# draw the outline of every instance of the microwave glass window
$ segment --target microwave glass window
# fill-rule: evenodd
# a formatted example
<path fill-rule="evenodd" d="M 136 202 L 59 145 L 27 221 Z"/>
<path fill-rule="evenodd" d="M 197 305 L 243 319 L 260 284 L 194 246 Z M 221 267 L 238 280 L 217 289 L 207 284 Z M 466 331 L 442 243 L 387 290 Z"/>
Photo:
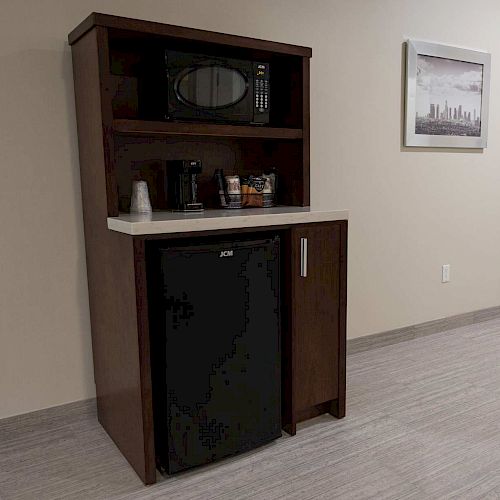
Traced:
<path fill-rule="evenodd" d="M 248 84 L 244 75 L 238 70 L 215 65 L 211 66 L 204 66 L 198 67 L 186 73 L 178 80 L 177 87 L 177 93 L 179 98 L 189 104 L 197 107 L 212 108 L 221 108 L 233 105 L 245 97 L 248 88 Z"/>

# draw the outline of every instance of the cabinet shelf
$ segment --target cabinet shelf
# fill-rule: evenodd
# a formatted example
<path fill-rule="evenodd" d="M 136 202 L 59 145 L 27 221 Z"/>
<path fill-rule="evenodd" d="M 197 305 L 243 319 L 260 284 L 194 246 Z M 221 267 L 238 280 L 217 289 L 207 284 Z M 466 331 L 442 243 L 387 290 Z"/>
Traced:
<path fill-rule="evenodd" d="M 120 119 L 113 119 L 113 130 L 117 133 L 126 135 L 153 136 L 171 135 L 188 136 L 236 137 L 247 138 L 280 139 L 296 140 L 304 138 L 302 129 L 290 128 L 279 128 L 237 125 L 202 123 L 186 123 Z"/>

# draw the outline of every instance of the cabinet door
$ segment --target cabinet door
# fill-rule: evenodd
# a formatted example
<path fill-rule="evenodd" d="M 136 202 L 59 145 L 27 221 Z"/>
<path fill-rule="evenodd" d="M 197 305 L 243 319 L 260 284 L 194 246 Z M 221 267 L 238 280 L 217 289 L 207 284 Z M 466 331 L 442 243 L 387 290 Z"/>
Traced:
<path fill-rule="evenodd" d="M 291 290 L 292 296 L 291 325 L 293 362 L 292 367 L 292 408 L 293 420 L 297 422 L 327 411 L 339 417 L 343 416 L 345 388 L 345 308 L 345 281 L 343 277 L 345 255 L 343 249 L 346 227 L 343 222 L 304 225 L 291 228 Z"/>

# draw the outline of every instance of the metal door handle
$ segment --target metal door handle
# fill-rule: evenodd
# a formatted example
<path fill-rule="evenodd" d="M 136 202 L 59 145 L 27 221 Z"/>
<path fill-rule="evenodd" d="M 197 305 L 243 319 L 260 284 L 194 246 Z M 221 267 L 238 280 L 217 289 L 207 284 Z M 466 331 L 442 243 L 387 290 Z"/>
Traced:
<path fill-rule="evenodd" d="M 307 247 L 308 242 L 307 238 L 301 238 L 301 257 L 300 276 L 303 277 L 307 277 L 307 255 L 308 245 Z"/>

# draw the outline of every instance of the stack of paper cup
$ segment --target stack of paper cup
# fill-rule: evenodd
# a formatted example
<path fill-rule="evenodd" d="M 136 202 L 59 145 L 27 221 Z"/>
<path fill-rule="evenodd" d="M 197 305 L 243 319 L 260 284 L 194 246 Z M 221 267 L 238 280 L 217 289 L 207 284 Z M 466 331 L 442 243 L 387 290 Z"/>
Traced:
<path fill-rule="evenodd" d="M 148 187 L 146 181 L 133 181 L 132 188 L 131 204 L 130 209 L 130 213 L 137 213 L 142 214 L 147 213 L 151 213 L 152 211 L 148 190 Z"/>

